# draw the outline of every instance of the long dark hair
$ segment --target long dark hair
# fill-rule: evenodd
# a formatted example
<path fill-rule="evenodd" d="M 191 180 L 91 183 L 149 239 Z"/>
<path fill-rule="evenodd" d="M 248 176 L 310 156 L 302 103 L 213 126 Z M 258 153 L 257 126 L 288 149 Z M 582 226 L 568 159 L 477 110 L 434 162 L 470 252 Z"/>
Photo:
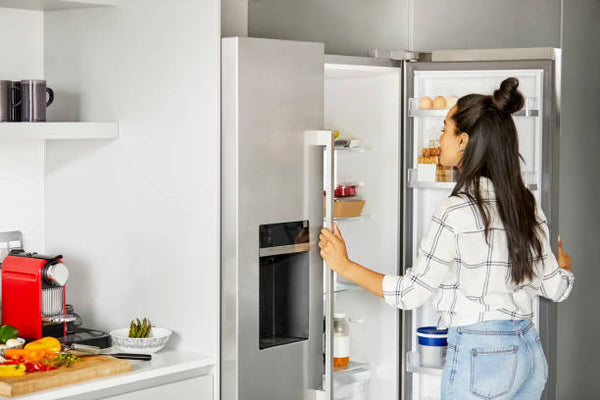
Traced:
<path fill-rule="evenodd" d="M 511 276 L 514 283 L 519 284 L 534 277 L 533 258 L 542 258 L 542 247 L 538 235 L 539 226 L 536 216 L 536 202 L 534 196 L 524 185 L 521 173 L 519 148 L 517 131 L 511 114 L 521 109 L 524 104 L 524 98 L 518 90 L 519 81 L 515 78 L 507 78 L 501 84 L 500 88 L 492 95 L 470 94 L 459 99 L 457 103 L 457 112 L 452 116 L 457 128 L 455 134 L 468 133 L 469 140 L 461 159 L 458 179 L 452 195 L 465 194 L 477 207 L 482 216 L 485 227 L 485 236 L 487 242 L 490 223 L 490 214 L 480 192 L 480 177 L 488 177 L 494 186 L 499 214 L 506 231 L 511 268 Z"/>

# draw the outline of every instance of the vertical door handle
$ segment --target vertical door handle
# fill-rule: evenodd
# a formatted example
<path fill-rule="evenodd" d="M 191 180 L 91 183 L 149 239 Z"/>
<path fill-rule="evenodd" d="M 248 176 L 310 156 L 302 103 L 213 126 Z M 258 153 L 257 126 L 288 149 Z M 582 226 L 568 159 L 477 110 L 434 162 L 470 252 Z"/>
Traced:
<path fill-rule="evenodd" d="M 325 211 L 325 217 L 324 226 L 332 231 L 333 225 L 334 167 L 334 138 L 332 130 L 318 130 L 314 131 L 305 131 L 305 144 L 308 145 L 324 146 L 324 163 Z M 325 285 L 325 355 L 325 378 L 323 387 L 326 400 L 333 400 L 333 312 L 334 308 L 333 299 L 333 271 L 323 262 L 326 280 Z"/>

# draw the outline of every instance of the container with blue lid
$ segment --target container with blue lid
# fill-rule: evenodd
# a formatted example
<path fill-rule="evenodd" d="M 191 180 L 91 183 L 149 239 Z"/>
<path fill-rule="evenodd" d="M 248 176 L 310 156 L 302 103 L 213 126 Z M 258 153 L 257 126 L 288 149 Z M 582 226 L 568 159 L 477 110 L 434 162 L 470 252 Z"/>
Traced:
<path fill-rule="evenodd" d="M 447 349 L 447 329 L 441 330 L 434 326 L 425 326 L 417 329 L 418 346 L 418 350 L 420 361 L 420 365 L 423 367 L 436 368 L 443 368 Z"/>

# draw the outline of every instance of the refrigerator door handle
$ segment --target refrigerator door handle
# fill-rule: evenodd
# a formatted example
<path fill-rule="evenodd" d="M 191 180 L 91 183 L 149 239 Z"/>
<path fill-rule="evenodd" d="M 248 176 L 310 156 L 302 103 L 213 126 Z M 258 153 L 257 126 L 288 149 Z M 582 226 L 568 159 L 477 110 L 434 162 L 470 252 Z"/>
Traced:
<path fill-rule="evenodd" d="M 333 226 L 334 164 L 334 136 L 332 130 L 311 130 L 309 131 L 304 131 L 305 139 L 305 145 L 324 146 L 324 166 L 325 210 L 324 227 L 331 230 Z M 317 399 L 333 400 L 333 291 L 333 272 L 323 261 L 323 268 L 325 268 L 326 285 L 325 296 L 325 347 L 326 351 L 325 364 L 325 377 L 323 385 L 324 390 L 316 394 Z"/>

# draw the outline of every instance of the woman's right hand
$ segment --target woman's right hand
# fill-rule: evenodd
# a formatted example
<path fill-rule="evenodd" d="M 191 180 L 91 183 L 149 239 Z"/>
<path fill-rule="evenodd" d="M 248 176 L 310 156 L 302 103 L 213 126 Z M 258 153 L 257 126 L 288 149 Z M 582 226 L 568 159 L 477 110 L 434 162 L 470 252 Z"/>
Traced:
<path fill-rule="evenodd" d="M 566 270 L 571 271 L 571 256 L 563 250 L 562 246 L 562 242 L 560 236 L 558 238 L 558 255 L 557 259 L 559 267 Z"/>

